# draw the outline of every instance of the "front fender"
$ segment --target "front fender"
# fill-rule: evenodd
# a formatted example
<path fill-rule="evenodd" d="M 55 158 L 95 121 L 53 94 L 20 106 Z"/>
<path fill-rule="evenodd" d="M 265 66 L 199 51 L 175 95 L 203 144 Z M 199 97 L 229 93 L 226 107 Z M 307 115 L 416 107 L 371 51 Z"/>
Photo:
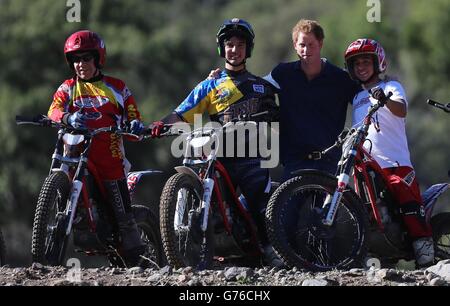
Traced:
<path fill-rule="evenodd" d="M 319 170 L 315 169 L 300 169 L 293 172 L 292 173 L 295 177 L 310 174 L 315 174 L 324 175 L 334 179 L 336 179 L 336 176 L 333 175 L 326 171 Z"/>
<path fill-rule="evenodd" d="M 64 169 L 58 168 L 55 168 L 51 169 L 51 172 L 52 174 L 57 172 L 61 172 L 65 174 L 66 174 L 66 175 L 68 178 L 70 182 L 72 179 L 69 174 L 68 172 L 69 171 Z"/>
<path fill-rule="evenodd" d="M 181 173 L 186 174 L 196 179 L 202 184 L 202 182 L 200 178 L 195 171 L 188 167 L 184 166 L 178 166 L 174 169 L 179 173 Z"/>
<path fill-rule="evenodd" d="M 312 175 L 310 174 L 317 175 L 326 176 L 336 181 L 336 185 L 337 183 L 337 177 L 326 171 L 319 170 L 315 169 L 300 169 L 293 172 L 294 177 L 298 177 L 304 175 Z M 360 200 L 360 199 L 359 195 L 355 192 L 354 188 L 349 184 L 346 189 L 345 192 L 349 192 L 356 198 Z"/>

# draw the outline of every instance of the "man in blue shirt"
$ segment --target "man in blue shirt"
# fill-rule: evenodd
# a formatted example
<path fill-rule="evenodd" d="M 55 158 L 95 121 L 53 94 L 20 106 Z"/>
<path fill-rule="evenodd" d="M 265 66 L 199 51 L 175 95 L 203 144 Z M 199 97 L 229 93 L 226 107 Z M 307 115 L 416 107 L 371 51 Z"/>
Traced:
<path fill-rule="evenodd" d="M 280 63 L 264 78 L 277 88 L 280 106 L 280 151 L 281 161 L 284 167 L 283 179 L 286 180 L 294 176 L 295 171 L 301 169 L 317 169 L 335 173 L 340 154 L 338 150 L 331 151 L 325 156 L 321 156 L 320 151 L 332 145 L 344 127 L 348 102 L 349 104 L 357 92 L 361 90 L 359 85 L 351 80 L 347 72 L 335 66 L 325 59 L 321 58 L 321 49 L 323 45 L 324 33 L 320 25 L 315 21 L 302 19 L 293 27 L 292 34 L 293 44 L 300 60 L 287 63 Z"/>

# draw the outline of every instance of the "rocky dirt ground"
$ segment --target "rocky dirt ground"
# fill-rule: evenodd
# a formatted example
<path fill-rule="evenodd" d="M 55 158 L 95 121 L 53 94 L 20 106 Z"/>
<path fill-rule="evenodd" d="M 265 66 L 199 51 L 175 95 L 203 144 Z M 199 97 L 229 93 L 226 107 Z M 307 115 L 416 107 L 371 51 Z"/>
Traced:
<path fill-rule="evenodd" d="M 82 269 L 59 267 L 50 267 L 35 263 L 30 267 L 18 268 L 0 267 L 0 286 L 152 286 L 287 286 L 450 286 L 450 260 L 444 260 L 429 268 L 420 270 L 411 270 L 379 269 L 371 268 L 367 270 L 363 269 L 352 269 L 348 271 L 334 271 L 319 273 L 314 273 L 302 271 L 295 268 L 289 270 L 264 267 L 255 269 L 244 267 L 227 267 L 223 269 L 196 271 L 191 267 L 176 269 L 166 266 L 162 268 L 143 269 L 138 267 L 123 269 L 107 267 Z"/>

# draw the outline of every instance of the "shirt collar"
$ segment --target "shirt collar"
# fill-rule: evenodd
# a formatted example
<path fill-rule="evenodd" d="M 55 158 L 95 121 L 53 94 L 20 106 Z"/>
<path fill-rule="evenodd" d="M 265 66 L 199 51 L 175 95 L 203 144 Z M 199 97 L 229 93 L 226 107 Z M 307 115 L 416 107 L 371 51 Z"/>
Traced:
<path fill-rule="evenodd" d="M 99 74 L 96 76 L 88 80 L 84 80 L 78 77 L 77 76 L 77 80 L 79 80 L 81 82 L 87 83 L 91 83 L 96 82 L 102 79 L 103 78 L 103 74 L 99 71 Z"/>
<path fill-rule="evenodd" d="M 325 58 L 321 58 L 322 66 L 322 67 L 321 71 L 318 77 L 324 76 L 328 76 L 330 73 L 330 66 L 328 60 Z M 295 68 L 296 70 L 300 70 L 303 74 L 304 73 L 302 69 L 301 68 L 301 60 L 298 60 L 295 64 Z"/>

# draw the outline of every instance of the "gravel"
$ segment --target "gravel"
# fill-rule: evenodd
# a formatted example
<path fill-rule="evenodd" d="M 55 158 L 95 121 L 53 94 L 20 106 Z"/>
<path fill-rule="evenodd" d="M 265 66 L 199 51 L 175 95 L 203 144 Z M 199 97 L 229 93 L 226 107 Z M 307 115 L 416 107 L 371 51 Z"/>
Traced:
<path fill-rule="evenodd" d="M 177 269 L 167 266 L 160 268 L 144 269 L 137 267 L 126 269 L 106 267 L 80 269 L 64 267 L 51 267 L 36 263 L 30 267 L 12 268 L 5 266 L 0 268 L 0 286 L 152 286 L 450 286 L 448 276 L 436 274 L 450 264 L 450 259 L 427 269 L 415 270 L 377 269 L 373 267 L 369 269 L 353 269 L 346 271 L 333 271 L 313 273 L 295 268 L 291 269 L 281 269 L 266 267 L 254 268 L 232 266 L 210 270 L 197 271 L 191 267 Z"/>

